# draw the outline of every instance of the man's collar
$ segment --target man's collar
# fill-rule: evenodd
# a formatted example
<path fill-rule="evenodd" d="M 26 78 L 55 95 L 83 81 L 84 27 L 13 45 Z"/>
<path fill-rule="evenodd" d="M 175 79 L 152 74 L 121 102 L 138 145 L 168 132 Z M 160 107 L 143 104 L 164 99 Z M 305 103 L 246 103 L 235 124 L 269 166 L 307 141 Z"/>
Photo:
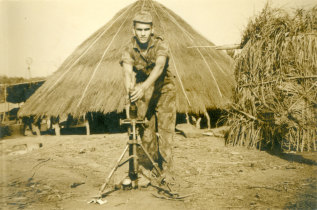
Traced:
<path fill-rule="evenodd" d="M 135 35 L 132 39 L 133 47 L 135 49 L 139 51 L 140 51 L 140 48 L 137 42 L 137 38 Z M 147 50 L 148 49 L 153 47 L 155 43 L 154 39 L 155 39 L 153 34 L 152 34 L 149 41 L 148 46 Z"/>

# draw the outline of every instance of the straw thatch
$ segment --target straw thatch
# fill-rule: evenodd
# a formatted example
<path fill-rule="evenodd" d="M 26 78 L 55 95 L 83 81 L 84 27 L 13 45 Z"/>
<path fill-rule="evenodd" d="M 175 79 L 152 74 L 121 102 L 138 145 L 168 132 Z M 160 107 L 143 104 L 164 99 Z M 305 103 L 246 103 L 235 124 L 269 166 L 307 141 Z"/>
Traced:
<path fill-rule="evenodd" d="M 122 70 L 119 64 L 122 50 L 131 39 L 132 35 L 132 19 L 135 13 L 143 9 L 151 12 L 154 19 L 155 34 L 161 34 L 170 46 L 170 61 L 169 66 L 176 77 L 177 85 L 177 111 L 182 112 L 188 112 L 201 113 L 210 108 L 221 108 L 231 102 L 232 90 L 234 86 L 233 65 L 232 59 L 224 53 L 208 48 L 187 48 L 194 45 L 206 46 L 213 44 L 198 33 L 183 20 L 171 11 L 160 4 L 151 0 L 140 0 L 118 12 L 111 21 L 97 31 L 77 48 L 64 62 L 60 67 L 45 83 L 25 104 L 20 110 L 19 115 L 46 115 L 55 116 L 69 114 L 76 116 L 83 115 L 88 112 L 97 112 L 106 113 L 114 111 L 121 112 L 124 107 L 124 98 L 125 92 L 122 77 Z"/>
<path fill-rule="evenodd" d="M 297 10 L 293 15 L 281 9 L 273 9 L 267 6 L 260 15 L 250 22 L 244 34 L 242 41 L 243 49 L 236 59 L 235 75 L 238 84 L 234 96 L 234 103 L 229 114 L 228 123 L 231 127 L 226 140 L 228 144 L 262 148 L 260 147 L 279 148 L 300 151 L 316 149 L 317 119 L 317 80 L 317 7 L 307 10 Z"/>

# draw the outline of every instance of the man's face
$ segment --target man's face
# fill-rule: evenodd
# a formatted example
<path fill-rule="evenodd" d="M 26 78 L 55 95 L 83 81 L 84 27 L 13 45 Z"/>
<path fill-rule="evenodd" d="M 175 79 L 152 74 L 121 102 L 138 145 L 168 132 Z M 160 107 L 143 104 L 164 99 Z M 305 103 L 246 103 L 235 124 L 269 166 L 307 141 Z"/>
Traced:
<path fill-rule="evenodd" d="M 153 31 L 152 26 L 151 24 L 139 23 L 135 23 L 134 30 L 135 35 L 139 41 L 140 43 L 144 44 L 148 42 L 150 38 L 152 31 Z"/>

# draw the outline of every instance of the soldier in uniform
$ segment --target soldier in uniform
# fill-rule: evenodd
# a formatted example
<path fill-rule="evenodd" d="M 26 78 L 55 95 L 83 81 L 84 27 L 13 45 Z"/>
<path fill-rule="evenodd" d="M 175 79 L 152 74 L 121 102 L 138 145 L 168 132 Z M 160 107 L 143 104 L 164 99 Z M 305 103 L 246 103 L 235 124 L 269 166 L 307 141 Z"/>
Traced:
<path fill-rule="evenodd" d="M 163 171 L 163 176 L 170 182 L 172 178 L 171 174 L 173 161 L 172 154 L 172 145 L 175 128 L 176 118 L 176 103 L 175 78 L 168 68 L 169 58 L 169 51 L 167 43 L 159 36 L 154 35 L 152 16 L 149 12 L 141 11 L 136 14 L 133 20 L 133 31 L 134 35 L 131 40 L 122 53 L 122 59 L 120 63 L 123 67 L 125 88 L 128 96 L 130 92 L 130 102 L 136 102 L 138 109 L 138 115 L 139 119 L 145 119 L 147 122 L 140 132 L 143 144 L 152 157 Z M 139 152 L 139 163 L 148 169 L 149 163 L 145 155 Z"/>

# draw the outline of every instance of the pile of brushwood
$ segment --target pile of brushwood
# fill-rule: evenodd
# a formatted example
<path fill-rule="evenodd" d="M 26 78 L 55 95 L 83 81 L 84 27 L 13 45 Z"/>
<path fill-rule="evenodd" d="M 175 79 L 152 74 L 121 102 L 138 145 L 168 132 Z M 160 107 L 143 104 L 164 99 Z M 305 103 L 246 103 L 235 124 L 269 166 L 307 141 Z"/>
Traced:
<path fill-rule="evenodd" d="M 235 75 L 237 83 L 234 95 L 234 102 L 228 114 L 227 118 L 230 129 L 226 137 L 226 143 L 230 145 L 238 145 L 262 149 L 272 149 L 279 148 L 283 150 L 300 151 L 316 151 L 317 127 L 317 7 L 306 10 L 301 9 L 291 13 L 281 9 L 277 9 L 266 6 L 256 19 L 250 21 L 245 31 L 241 42 L 242 50 L 236 57 Z"/>

